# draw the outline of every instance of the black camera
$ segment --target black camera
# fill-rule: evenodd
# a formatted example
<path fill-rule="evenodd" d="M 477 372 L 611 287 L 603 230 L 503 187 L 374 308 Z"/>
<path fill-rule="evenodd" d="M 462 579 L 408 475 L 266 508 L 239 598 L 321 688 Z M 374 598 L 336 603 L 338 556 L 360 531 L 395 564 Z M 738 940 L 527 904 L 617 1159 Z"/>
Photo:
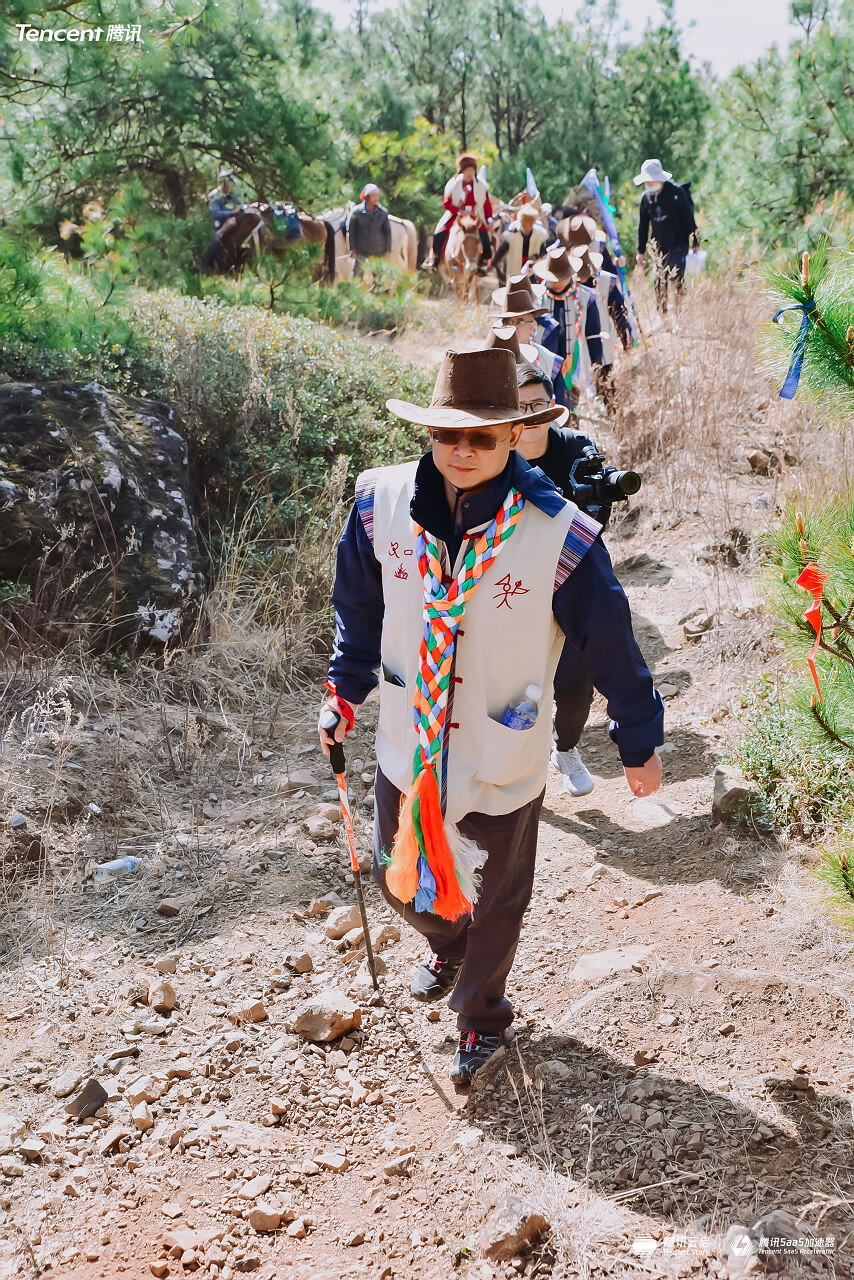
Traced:
<path fill-rule="evenodd" d="M 602 515 L 607 520 L 611 505 L 618 501 L 625 501 L 640 490 L 642 481 L 640 475 L 630 470 L 621 471 L 611 465 L 605 465 L 604 455 L 598 451 L 595 445 L 588 445 L 573 464 L 570 473 L 571 498 L 581 508 L 601 520 Z"/>

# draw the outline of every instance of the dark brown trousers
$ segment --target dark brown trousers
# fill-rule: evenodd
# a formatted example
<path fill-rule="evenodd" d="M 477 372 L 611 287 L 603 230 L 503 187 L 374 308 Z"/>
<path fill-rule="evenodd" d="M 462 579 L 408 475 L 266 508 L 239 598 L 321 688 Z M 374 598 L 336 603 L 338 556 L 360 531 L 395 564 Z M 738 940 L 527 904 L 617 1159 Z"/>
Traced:
<path fill-rule="evenodd" d="M 430 913 L 415 912 L 411 904 L 403 904 L 386 889 L 383 855 L 390 850 L 397 828 L 401 794 L 378 768 L 375 783 L 375 818 L 373 852 L 373 876 L 387 900 L 427 941 L 435 954 L 443 960 L 463 961 L 461 973 L 448 1004 L 458 1015 L 458 1028 L 496 1035 L 511 1024 L 514 1012 L 504 993 L 533 886 L 539 817 L 544 793 L 514 812 L 502 816 L 470 813 L 458 823 L 460 831 L 489 853 L 481 873 L 481 893 L 472 913 L 452 922 Z"/>

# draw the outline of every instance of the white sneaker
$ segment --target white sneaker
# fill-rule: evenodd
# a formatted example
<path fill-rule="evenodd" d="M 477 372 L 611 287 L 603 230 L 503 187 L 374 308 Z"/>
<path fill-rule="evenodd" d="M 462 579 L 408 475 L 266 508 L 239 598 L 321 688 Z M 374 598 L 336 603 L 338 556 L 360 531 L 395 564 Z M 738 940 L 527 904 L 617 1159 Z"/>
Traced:
<path fill-rule="evenodd" d="M 593 779 L 586 767 L 577 748 L 562 752 L 554 748 L 551 754 L 551 764 L 563 775 L 561 787 L 562 791 L 572 796 L 580 796 L 588 794 L 594 790 L 595 784 Z"/>

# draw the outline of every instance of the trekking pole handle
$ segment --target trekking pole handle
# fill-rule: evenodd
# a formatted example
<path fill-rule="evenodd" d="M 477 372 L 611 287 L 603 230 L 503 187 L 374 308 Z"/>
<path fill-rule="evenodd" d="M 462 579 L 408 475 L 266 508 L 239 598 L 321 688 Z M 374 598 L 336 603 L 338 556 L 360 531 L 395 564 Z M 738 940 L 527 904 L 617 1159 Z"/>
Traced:
<path fill-rule="evenodd" d="M 343 744 L 335 741 L 333 735 L 336 728 L 342 717 L 330 708 L 320 718 L 319 726 L 326 734 L 330 749 L 329 754 L 330 763 L 334 774 L 339 775 L 345 773 L 345 756 Z"/>

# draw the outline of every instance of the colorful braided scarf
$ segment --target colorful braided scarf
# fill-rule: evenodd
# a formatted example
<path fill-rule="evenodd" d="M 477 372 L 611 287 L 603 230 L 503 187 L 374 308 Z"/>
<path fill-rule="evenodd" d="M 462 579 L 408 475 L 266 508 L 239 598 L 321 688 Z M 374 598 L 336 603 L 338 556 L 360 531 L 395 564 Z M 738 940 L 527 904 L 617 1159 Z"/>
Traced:
<path fill-rule="evenodd" d="M 478 872 L 487 854 L 444 819 L 438 783 L 438 767 L 443 745 L 448 699 L 457 635 L 467 602 L 518 523 L 525 501 L 518 490 L 511 489 L 490 527 L 468 548 L 458 577 L 444 584 L 438 541 L 417 524 L 414 528 L 423 588 L 424 631 L 413 708 L 414 719 L 419 741 L 414 757 L 413 782 L 401 808 L 398 830 L 386 870 L 386 886 L 401 902 L 414 902 L 415 909 L 453 920 L 471 911 L 479 888 Z"/>
<path fill-rule="evenodd" d="M 571 347 L 568 338 L 566 342 L 567 354 L 561 366 L 561 372 L 567 386 L 573 381 L 577 373 L 580 359 L 580 349 L 582 325 L 582 308 L 575 281 L 571 281 L 563 290 L 550 289 L 550 297 L 564 302 L 565 312 L 570 297 L 574 307 L 574 335 Z"/>

